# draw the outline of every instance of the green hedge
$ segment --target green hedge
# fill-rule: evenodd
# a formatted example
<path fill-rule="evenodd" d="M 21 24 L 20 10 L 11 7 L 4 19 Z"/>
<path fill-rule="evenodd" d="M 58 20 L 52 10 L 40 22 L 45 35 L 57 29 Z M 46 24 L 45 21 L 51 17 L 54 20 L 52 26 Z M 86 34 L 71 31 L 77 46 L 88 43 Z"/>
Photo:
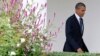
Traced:
<path fill-rule="evenodd" d="M 48 56 L 100 56 L 100 54 L 92 53 L 78 53 L 66 52 L 52 52 L 51 54 L 50 52 Z"/>
<path fill-rule="evenodd" d="M 46 53 L 43 55 L 38 55 L 41 56 L 100 56 L 100 54 L 98 53 L 80 53 L 68 52 L 51 52 L 47 54 Z M 11 47 L 6 47 L 0 46 L 0 56 L 9 56 L 7 51 L 10 51 L 11 49 Z M 38 56 L 36 55 L 31 55 L 34 56 Z M 22 56 L 23 56 L 23 55 L 22 54 Z M 30 55 L 29 54 L 29 56 L 30 56 Z"/>

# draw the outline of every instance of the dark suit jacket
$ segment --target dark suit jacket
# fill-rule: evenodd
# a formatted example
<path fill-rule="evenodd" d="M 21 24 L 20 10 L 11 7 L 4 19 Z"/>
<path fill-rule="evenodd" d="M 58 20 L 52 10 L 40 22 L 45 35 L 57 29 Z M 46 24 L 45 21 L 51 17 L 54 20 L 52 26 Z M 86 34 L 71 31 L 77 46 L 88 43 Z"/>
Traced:
<path fill-rule="evenodd" d="M 81 31 L 79 23 L 75 15 L 75 14 L 71 16 L 71 18 L 70 16 L 66 22 L 65 31 L 66 37 L 66 41 L 64 46 L 63 51 L 70 52 L 77 52 L 78 47 L 79 48 L 82 48 L 83 51 L 88 52 L 88 50 L 85 44 L 84 43 L 83 39 L 82 38 L 83 33 L 81 33 Z"/>

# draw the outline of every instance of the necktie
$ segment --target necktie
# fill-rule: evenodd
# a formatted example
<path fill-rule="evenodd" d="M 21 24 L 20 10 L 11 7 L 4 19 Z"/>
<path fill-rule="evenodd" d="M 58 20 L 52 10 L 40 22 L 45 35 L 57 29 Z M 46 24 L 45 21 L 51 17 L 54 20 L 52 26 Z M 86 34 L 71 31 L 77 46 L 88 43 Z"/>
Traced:
<path fill-rule="evenodd" d="M 82 34 L 84 29 L 82 28 L 84 28 L 83 24 L 83 20 L 84 19 L 80 18 L 80 26 L 81 32 Z"/>

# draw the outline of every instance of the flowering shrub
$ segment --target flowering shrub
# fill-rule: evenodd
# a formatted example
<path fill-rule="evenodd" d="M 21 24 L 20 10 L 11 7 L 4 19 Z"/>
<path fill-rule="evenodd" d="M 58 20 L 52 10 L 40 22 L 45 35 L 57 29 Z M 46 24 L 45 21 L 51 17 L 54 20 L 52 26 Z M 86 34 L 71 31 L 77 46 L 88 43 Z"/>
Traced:
<path fill-rule="evenodd" d="M 41 13 L 42 9 L 43 11 L 45 7 L 46 9 L 47 4 L 46 3 L 40 6 L 42 7 L 39 10 L 38 7 L 38 2 L 36 6 L 35 5 L 34 1 L 31 1 L 34 3 L 30 4 L 27 2 L 26 8 L 23 9 L 22 7 L 23 5 L 22 6 L 22 1 L 16 0 L 7 0 L 9 1 L 3 0 L 2 3 L 3 1 L 2 8 L 3 6 L 2 13 L 0 15 L 0 45 L 1 43 L 0 47 L 2 47 L 2 49 L 0 51 L 6 50 L 2 53 L 0 53 L 0 55 L 5 55 L 3 54 L 10 55 L 26 56 L 29 55 L 34 55 L 38 56 L 43 54 L 41 53 L 44 52 L 44 53 L 50 50 L 51 48 L 51 44 L 49 42 L 52 36 L 48 33 L 44 25 L 46 17 L 46 12 L 45 15 L 42 15 Z M 3 50 L 3 47 L 4 45 L 6 49 L 6 47 L 9 48 L 5 50 L 4 48 Z M 41 18 L 42 17 L 44 16 L 44 18 L 42 21 Z M 37 8 L 38 10 L 36 13 Z"/>
<path fill-rule="evenodd" d="M 57 31 L 53 33 L 49 31 L 50 25 L 52 25 L 52 20 L 49 20 L 49 21 L 46 26 L 46 20 L 47 12 L 43 13 L 43 11 L 47 9 L 47 4 L 46 2 L 42 4 L 41 4 L 37 2 L 34 1 L 36 0 L 26 0 L 26 4 L 26 6 L 23 5 L 23 1 L 25 1 L 25 0 L 3 0 L 1 1 L 2 3 L 2 12 L 0 14 L 0 48 L 1 46 L 0 51 L 2 51 L 2 53 L 0 53 L 0 55 L 6 56 L 10 55 L 11 56 L 15 55 L 20 56 L 34 56 L 32 55 L 37 56 L 44 56 L 51 50 L 52 44 L 50 41 L 51 41 L 54 36 L 55 38 L 55 36 L 60 29 L 60 26 Z M 54 12 L 54 16 L 55 18 L 55 14 Z M 29 3 L 30 2 L 32 3 Z M 63 26 L 63 23 L 62 24 Z"/>

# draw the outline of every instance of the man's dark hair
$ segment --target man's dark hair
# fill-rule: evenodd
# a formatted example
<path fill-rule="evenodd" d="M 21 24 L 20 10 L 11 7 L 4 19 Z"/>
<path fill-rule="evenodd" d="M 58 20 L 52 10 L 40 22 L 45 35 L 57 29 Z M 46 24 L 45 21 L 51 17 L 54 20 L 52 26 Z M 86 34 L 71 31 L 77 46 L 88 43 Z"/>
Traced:
<path fill-rule="evenodd" d="M 77 9 L 81 7 L 81 6 L 86 7 L 84 3 L 80 2 L 76 4 L 75 9 Z"/>

